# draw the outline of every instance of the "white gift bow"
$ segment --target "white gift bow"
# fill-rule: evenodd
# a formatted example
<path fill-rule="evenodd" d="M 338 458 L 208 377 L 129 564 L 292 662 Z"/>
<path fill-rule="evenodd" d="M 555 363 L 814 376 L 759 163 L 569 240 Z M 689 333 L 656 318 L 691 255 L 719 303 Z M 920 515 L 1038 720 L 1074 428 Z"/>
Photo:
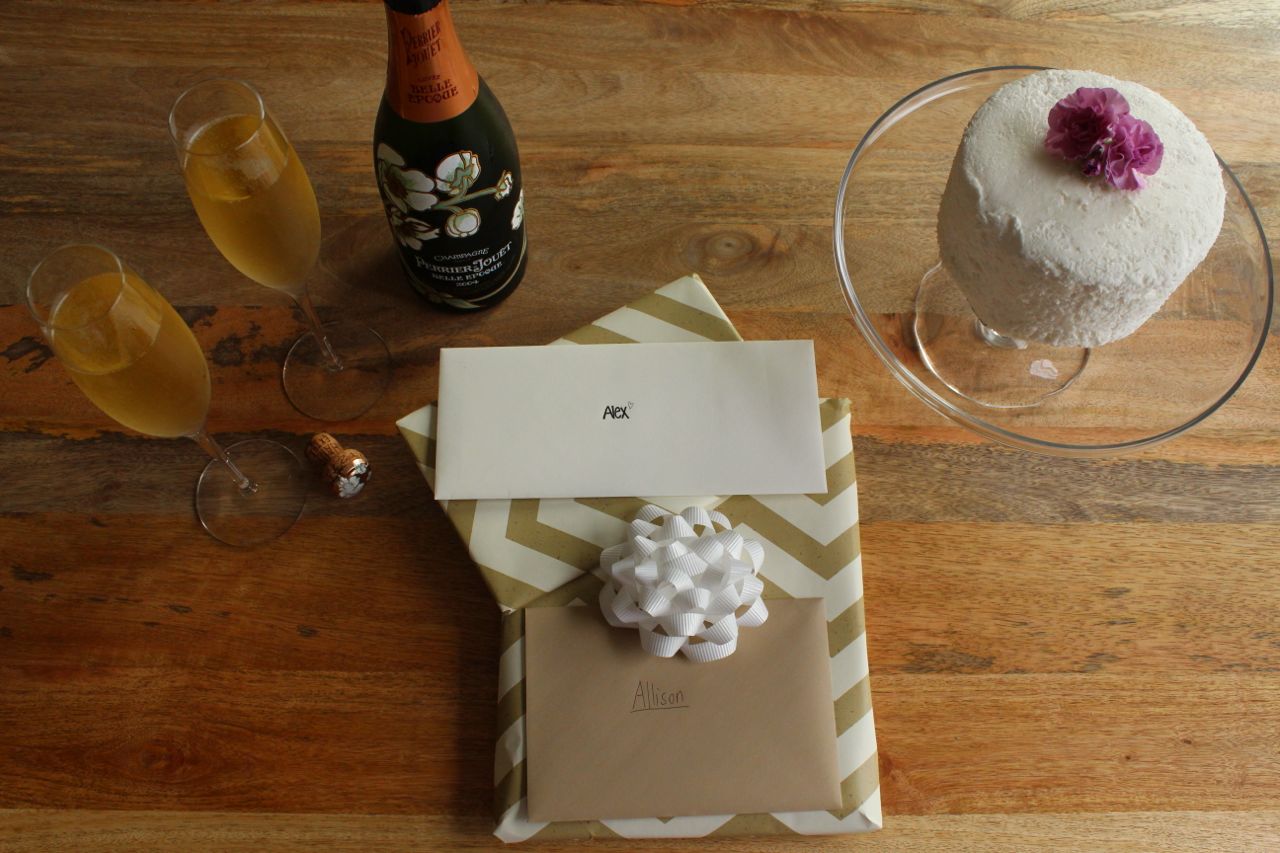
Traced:
<path fill-rule="evenodd" d="M 762 546 L 732 530 L 726 515 L 691 506 L 674 515 L 654 505 L 645 505 L 628 527 L 628 541 L 605 549 L 599 559 L 605 582 L 598 599 L 607 621 L 615 627 L 638 628 L 643 649 L 665 659 L 681 652 L 694 662 L 708 662 L 726 657 L 735 651 L 739 628 L 757 627 L 765 622 L 769 614 L 761 594 L 765 586 L 758 576 L 765 555 Z"/>

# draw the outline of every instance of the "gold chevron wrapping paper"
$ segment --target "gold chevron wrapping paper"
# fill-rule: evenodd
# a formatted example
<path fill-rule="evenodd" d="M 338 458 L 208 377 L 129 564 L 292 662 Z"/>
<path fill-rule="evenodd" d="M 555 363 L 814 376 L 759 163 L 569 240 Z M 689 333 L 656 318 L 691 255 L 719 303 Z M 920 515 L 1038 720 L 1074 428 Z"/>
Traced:
<path fill-rule="evenodd" d="M 602 582 L 592 573 L 603 548 L 623 540 L 627 524 L 644 502 L 641 498 L 441 501 L 504 613 L 498 692 L 498 739 L 495 752 L 495 835 L 507 842 L 544 838 L 622 837 L 627 838 L 778 834 L 830 834 L 872 831 L 882 826 L 875 734 L 868 674 L 855 474 L 848 400 L 823 400 L 820 405 L 828 488 L 825 494 L 709 498 L 697 502 L 721 510 L 744 535 L 760 540 L 765 549 L 765 598 L 820 598 L 825 599 L 843 803 L 839 810 L 799 812 L 539 823 L 528 820 L 525 796 L 523 607 L 595 605 Z M 691 275 L 674 282 L 554 342 L 558 345 L 742 340 L 701 280 Z M 435 407 L 429 404 L 396 422 L 429 485 L 434 485 Z"/>

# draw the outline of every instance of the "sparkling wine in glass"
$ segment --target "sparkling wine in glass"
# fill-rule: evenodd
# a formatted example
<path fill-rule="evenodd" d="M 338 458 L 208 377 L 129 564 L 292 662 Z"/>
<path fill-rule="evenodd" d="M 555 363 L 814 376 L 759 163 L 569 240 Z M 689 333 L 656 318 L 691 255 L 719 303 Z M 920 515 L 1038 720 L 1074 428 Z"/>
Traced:
<path fill-rule="evenodd" d="M 191 201 L 207 234 L 224 257 L 243 274 L 257 282 L 290 295 L 303 310 L 311 329 L 294 343 L 283 364 L 283 385 L 289 401 L 301 412 L 318 420 L 350 420 L 368 410 L 384 391 L 390 378 L 390 354 L 380 334 L 364 325 L 345 320 L 322 324 L 307 291 L 307 281 L 317 267 L 321 234 L 319 212 L 313 188 L 297 154 L 253 87 L 236 80 L 214 79 L 198 83 L 178 97 L 169 116 L 169 126 Z"/>
<path fill-rule="evenodd" d="M 291 527 L 301 513 L 306 497 L 305 469 L 295 454 L 276 442 L 254 439 L 222 447 L 205 431 L 212 389 L 207 364 L 193 333 L 167 301 L 108 249 L 94 245 L 68 245 L 54 251 L 32 270 L 27 287 L 27 302 L 45 337 L 79 388 L 105 413 L 128 428 L 156 437 L 190 437 L 212 457 L 199 478 L 196 493 L 197 514 L 203 526 L 213 537 L 233 545 L 256 545 L 275 539 Z"/>

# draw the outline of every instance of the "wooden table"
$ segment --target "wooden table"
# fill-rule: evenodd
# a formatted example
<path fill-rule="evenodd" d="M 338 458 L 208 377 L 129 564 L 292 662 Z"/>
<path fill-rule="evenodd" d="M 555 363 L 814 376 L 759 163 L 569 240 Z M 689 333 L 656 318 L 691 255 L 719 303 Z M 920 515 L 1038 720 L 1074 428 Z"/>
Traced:
<path fill-rule="evenodd" d="M 1277 849 L 1280 838 L 1280 360 L 1273 345 L 1234 401 L 1191 434 L 1141 454 L 1096 463 L 1039 458 L 985 444 L 912 400 L 857 337 L 837 294 L 829 237 L 836 183 L 853 144 L 871 120 L 902 94 L 948 72 L 1008 62 L 1095 68 L 1151 84 L 1189 112 L 1238 171 L 1271 234 L 1280 234 L 1280 10 L 1242 1 L 1207 4 L 856 2 L 517 4 L 456 1 L 460 35 L 518 129 L 528 187 L 529 276 L 508 303 L 479 316 L 439 315 L 408 291 L 395 267 L 372 176 L 369 136 L 383 81 L 385 23 L 378 3 L 42 2 L 0 6 L 0 376 L 0 448 L 0 850 L 458 850 L 501 846 L 489 835 L 498 612 L 394 431 L 393 420 L 434 397 L 440 346 L 543 343 L 689 271 L 700 272 L 746 338 L 816 338 L 823 393 L 853 399 L 869 634 L 886 830 L 871 837 L 653 842 L 667 850 Z M 92 239 L 112 247 L 181 308 L 210 357 L 215 381 L 211 430 L 227 438 L 266 434 L 298 447 L 321 426 L 294 413 L 281 394 L 277 369 L 300 321 L 285 300 L 238 275 L 205 238 L 184 191 L 163 123 L 172 100 L 187 84 L 212 73 L 254 80 L 307 163 L 324 213 L 324 264 L 339 277 L 315 288 L 324 315 L 363 318 L 383 331 L 395 350 L 395 386 L 369 414 L 334 431 L 374 459 L 375 480 L 356 501 L 314 497 L 299 525 L 275 545 L 246 552 L 219 546 L 196 526 L 190 491 L 204 460 L 193 445 L 124 433 L 83 398 L 44 346 L 21 301 L 30 266 L 59 243 Z"/>

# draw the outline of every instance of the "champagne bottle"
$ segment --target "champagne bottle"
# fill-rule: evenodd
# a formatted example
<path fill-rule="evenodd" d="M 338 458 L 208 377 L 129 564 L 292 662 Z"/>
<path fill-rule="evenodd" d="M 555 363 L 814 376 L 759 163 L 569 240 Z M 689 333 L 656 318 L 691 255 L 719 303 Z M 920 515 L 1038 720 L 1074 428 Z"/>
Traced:
<path fill-rule="evenodd" d="M 523 188 L 515 138 L 505 113 L 464 52 L 450 17 L 448 0 L 385 0 L 389 41 L 387 82 L 376 120 L 373 139 L 375 172 L 388 220 L 406 276 L 414 289 L 438 306 L 464 311 L 486 308 L 506 298 L 522 279 L 527 259 Z"/>

